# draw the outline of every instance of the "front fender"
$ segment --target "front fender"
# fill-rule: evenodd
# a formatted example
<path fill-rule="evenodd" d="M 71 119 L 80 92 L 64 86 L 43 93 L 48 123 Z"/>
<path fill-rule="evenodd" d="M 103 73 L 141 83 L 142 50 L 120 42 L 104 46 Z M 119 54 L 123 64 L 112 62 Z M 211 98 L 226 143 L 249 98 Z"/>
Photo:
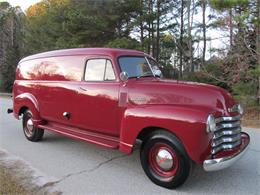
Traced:
<path fill-rule="evenodd" d="M 206 132 L 205 122 L 210 111 L 210 108 L 198 108 L 181 106 L 161 105 L 148 105 L 146 106 L 142 106 L 131 108 L 126 109 L 124 116 L 121 123 L 120 142 L 120 150 L 126 153 L 131 153 L 134 144 L 136 139 L 140 133 L 144 129 L 150 129 L 147 127 L 156 127 L 167 130 L 175 134 L 179 139 L 181 141 L 189 156 L 192 160 L 198 163 L 202 163 L 210 152 L 210 141 L 212 136 Z"/>
<path fill-rule="evenodd" d="M 14 96 L 13 102 L 14 100 L 14 115 L 18 117 L 20 113 L 21 108 L 26 107 L 32 112 L 33 116 L 33 118 L 34 122 L 39 123 L 37 122 L 41 121 L 39 105 L 37 100 L 34 95 L 33 95 L 29 93 L 23 93 L 19 95 L 15 97 Z"/>

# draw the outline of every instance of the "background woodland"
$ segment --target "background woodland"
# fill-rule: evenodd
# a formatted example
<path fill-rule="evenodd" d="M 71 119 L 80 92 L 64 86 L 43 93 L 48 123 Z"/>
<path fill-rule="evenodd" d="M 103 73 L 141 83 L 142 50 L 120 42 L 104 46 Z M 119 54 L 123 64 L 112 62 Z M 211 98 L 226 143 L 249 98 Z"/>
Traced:
<path fill-rule="evenodd" d="M 149 0 L 43 0 L 33 5 L 23 12 L 20 7 L 12 7 L 8 2 L 0 2 L 0 91 L 11 92 L 15 74 L 15 69 L 20 59 L 30 54 L 64 48 L 89 47 L 104 47 L 125 48 L 141 50 L 151 54 L 159 63 L 165 78 L 202 82 L 220 86 L 228 90 L 240 101 L 249 106 L 260 106 L 260 0 Z M 220 37 L 213 37 L 213 33 L 220 33 Z M 218 45 L 211 44 L 218 38 Z"/>

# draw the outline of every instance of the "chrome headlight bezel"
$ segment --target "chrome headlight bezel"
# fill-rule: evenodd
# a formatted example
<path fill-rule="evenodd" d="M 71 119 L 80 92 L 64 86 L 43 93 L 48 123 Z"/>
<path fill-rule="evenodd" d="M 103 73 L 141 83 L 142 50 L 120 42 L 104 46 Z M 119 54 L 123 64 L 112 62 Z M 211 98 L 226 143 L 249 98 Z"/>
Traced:
<path fill-rule="evenodd" d="M 209 132 L 207 133 L 214 132 L 216 128 L 216 123 L 215 118 L 212 114 L 208 114 L 210 115 L 207 117 L 206 127 L 206 131 Z"/>
<path fill-rule="evenodd" d="M 242 105 L 240 104 L 238 104 L 237 107 L 237 109 L 240 115 L 243 115 L 244 113 L 244 109 Z"/>
<path fill-rule="evenodd" d="M 232 113 L 233 112 L 237 112 L 241 115 L 243 115 L 244 111 L 243 107 L 240 103 L 238 104 L 237 104 L 232 107 L 228 109 L 228 112 Z"/>

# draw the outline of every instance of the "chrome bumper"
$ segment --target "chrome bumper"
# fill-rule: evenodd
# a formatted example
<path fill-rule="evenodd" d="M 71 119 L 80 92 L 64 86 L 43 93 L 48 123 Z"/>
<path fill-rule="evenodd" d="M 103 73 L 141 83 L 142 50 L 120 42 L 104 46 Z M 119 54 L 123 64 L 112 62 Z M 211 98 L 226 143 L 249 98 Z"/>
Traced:
<path fill-rule="evenodd" d="M 240 148 L 238 151 L 230 156 L 228 156 L 220 158 L 212 159 L 208 159 L 203 162 L 203 167 L 205 171 L 215 171 L 219 170 L 224 169 L 230 166 L 243 156 L 248 148 L 249 142 L 250 142 L 250 138 L 248 134 L 244 133 L 241 133 L 242 135 L 241 143 Z"/>

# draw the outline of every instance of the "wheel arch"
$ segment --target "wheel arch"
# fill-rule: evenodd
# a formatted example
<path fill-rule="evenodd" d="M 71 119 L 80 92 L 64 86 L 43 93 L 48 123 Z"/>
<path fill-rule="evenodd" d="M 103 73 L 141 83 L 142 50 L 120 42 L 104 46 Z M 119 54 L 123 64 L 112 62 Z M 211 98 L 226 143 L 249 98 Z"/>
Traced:
<path fill-rule="evenodd" d="M 162 131 L 167 132 L 172 134 L 180 140 L 176 134 L 172 131 L 168 129 L 158 126 L 147 126 L 149 127 L 144 127 L 144 128 L 140 130 L 139 134 L 138 134 L 136 139 L 143 141 L 146 141 L 152 133 L 159 130 Z"/>
<path fill-rule="evenodd" d="M 25 111 L 29 109 L 27 106 L 22 106 L 19 110 L 18 114 L 19 116 L 23 114 Z"/>
<path fill-rule="evenodd" d="M 38 102 L 36 98 L 33 94 L 29 93 L 24 93 L 19 95 L 15 97 L 14 98 L 14 113 L 17 118 L 19 118 L 19 117 L 24 111 L 28 109 L 32 112 L 33 116 L 33 120 L 35 124 L 36 125 L 41 123 L 42 121 L 41 117 L 40 116 L 40 111 Z"/>

